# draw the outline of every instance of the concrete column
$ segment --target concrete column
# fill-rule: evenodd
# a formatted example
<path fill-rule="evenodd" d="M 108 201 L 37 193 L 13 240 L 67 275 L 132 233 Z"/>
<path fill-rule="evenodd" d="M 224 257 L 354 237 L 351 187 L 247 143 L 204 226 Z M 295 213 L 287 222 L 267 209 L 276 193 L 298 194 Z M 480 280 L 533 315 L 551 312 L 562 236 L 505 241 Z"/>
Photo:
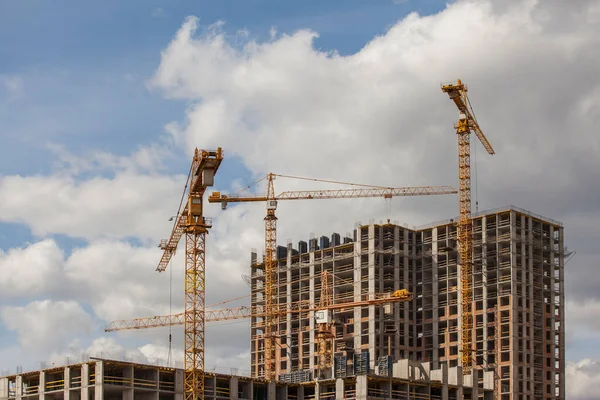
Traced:
<path fill-rule="evenodd" d="M 8 378 L 0 378 L 0 400 L 3 400 L 8 398 L 9 389 L 8 386 Z"/>
<path fill-rule="evenodd" d="M 354 291 L 354 301 L 361 301 L 361 272 L 362 268 L 361 259 L 362 252 L 361 231 L 360 226 L 356 226 L 356 234 L 357 240 L 354 244 L 354 277 L 353 281 Z M 354 309 L 354 348 L 356 349 L 360 348 L 361 344 L 360 331 L 361 333 L 361 325 L 360 321 L 361 317 L 361 311 L 358 307 Z"/>
<path fill-rule="evenodd" d="M 230 380 L 229 384 L 230 390 L 230 399 L 236 400 L 240 397 L 238 397 L 238 392 L 239 382 L 237 377 L 231 377 Z"/>
<path fill-rule="evenodd" d="M 133 379 L 134 381 L 134 367 L 132 366 L 127 366 L 123 367 L 123 376 L 125 380 L 129 380 L 129 385 L 130 389 L 126 389 L 123 393 L 123 400 L 133 400 L 134 396 Z"/>
<path fill-rule="evenodd" d="M 488 315 L 487 310 L 489 306 L 488 303 L 488 279 L 487 260 L 486 256 L 487 252 L 487 231 L 485 228 L 487 221 L 486 215 L 481 218 L 481 239 L 482 243 L 481 247 L 482 255 L 481 253 L 482 275 L 482 285 L 483 297 L 482 301 L 484 313 L 483 314 L 483 326 L 484 338 L 482 344 L 483 356 L 484 360 L 487 360 L 489 355 L 488 348 L 488 341 L 486 340 L 487 334 Z M 514 214 L 511 214 L 511 234 L 514 238 L 515 226 Z"/>
<path fill-rule="evenodd" d="M 104 399 L 103 385 L 104 377 L 104 373 L 103 362 L 101 361 L 97 361 L 95 365 L 95 385 L 94 387 L 95 399 Z"/>
<path fill-rule="evenodd" d="M 552 316 L 553 328 L 555 327 L 557 322 L 559 323 L 559 331 L 562 327 L 562 321 L 556 317 L 555 308 L 555 299 L 556 295 L 554 289 L 556 283 L 558 283 L 555 278 L 554 269 L 555 271 L 554 261 L 555 257 L 559 257 L 559 253 L 555 253 L 554 249 L 559 243 L 554 238 L 555 230 L 554 226 L 550 225 L 550 266 L 551 264 L 550 273 L 550 284 L 551 288 L 550 301 L 550 315 Z M 549 341 L 544 333 L 544 354 L 546 349 L 549 345 L 552 360 L 553 362 L 556 349 L 554 341 L 554 333 L 556 330 L 554 329 Z M 547 381 L 545 376 L 544 379 L 546 384 L 551 385 L 551 389 L 552 393 L 555 393 L 556 388 L 554 376 L 554 371 L 551 371 L 552 379 Z M 544 366 L 544 375 L 549 369 L 545 366 Z M 561 358 L 563 356 L 562 351 L 558 349 Z M 545 318 L 547 314 L 544 309 Z"/>
<path fill-rule="evenodd" d="M 361 375 L 356 377 L 356 400 L 367 400 L 368 396 L 368 384 L 367 375 Z"/>
<path fill-rule="evenodd" d="M 155 393 L 155 400 L 159 400 L 160 396 L 160 370 L 157 366 L 157 368 L 152 370 L 153 374 L 153 378 L 155 382 L 156 386 Z"/>
<path fill-rule="evenodd" d="M 558 306 L 554 305 L 552 309 L 553 314 L 556 306 L 559 310 L 559 316 L 560 326 L 558 332 L 558 339 L 559 355 L 558 359 L 560 367 L 562 371 L 559 375 L 559 396 L 561 399 L 565 399 L 565 356 L 565 307 L 564 298 L 565 294 L 564 287 L 564 247 L 564 228 L 558 228 L 559 234 L 558 243 L 554 240 L 552 244 L 558 244 L 559 249 L 559 253 L 553 255 L 559 257 L 559 265 L 554 267 L 554 260 L 552 260 L 553 267 L 552 272 L 553 276 L 556 269 L 559 271 L 559 293 L 558 298 L 559 304 Z M 553 372 L 552 383 L 553 394 L 556 387 L 554 375 Z M 552 349 L 554 352 L 555 346 L 554 347 L 555 335 L 551 335 L 553 345 Z M 553 292 L 552 300 L 557 300 L 555 295 Z M 554 277 L 552 280 L 553 287 L 555 283 Z M 554 229 L 550 232 L 554 235 Z"/>
<path fill-rule="evenodd" d="M 481 370 L 473 368 L 471 372 L 472 380 L 472 392 L 471 398 L 474 399 L 478 399 L 479 388 L 478 385 L 480 371 Z"/>
<path fill-rule="evenodd" d="M 297 388 L 297 400 L 304 400 L 304 386 L 300 386 L 298 387 Z"/>
<path fill-rule="evenodd" d="M 71 368 L 67 366 L 64 370 L 64 376 L 63 374 L 64 382 L 64 397 L 63 395 L 64 400 L 68 400 L 70 399 L 69 392 L 71 381 L 70 376 L 71 378 Z"/>
<path fill-rule="evenodd" d="M 286 384 L 282 386 L 275 386 L 276 399 L 277 400 L 287 400 L 288 398 L 288 385 Z M 274 382 L 272 383 L 275 385 Z"/>
<path fill-rule="evenodd" d="M 23 390 L 23 385 L 22 376 L 18 375 L 20 376 L 16 376 L 16 383 L 15 381 L 16 387 L 16 399 L 20 399 L 22 398 Z"/>
<path fill-rule="evenodd" d="M 338 378 L 337 380 L 336 378 L 336 392 L 335 399 L 338 400 L 343 400 L 344 398 L 345 387 L 345 383 L 343 379 L 342 378 Z"/>
<path fill-rule="evenodd" d="M 391 399 L 392 397 L 392 385 L 391 380 L 382 384 L 386 393 L 388 399 Z"/>
<path fill-rule="evenodd" d="M 0 399 L 3 400 L 8 398 L 9 392 L 9 383 L 8 378 L 0 378 Z"/>
<path fill-rule="evenodd" d="M 123 391 L 123 400 L 133 400 L 134 398 L 134 392 L 133 394 L 134 389 L 132 388 L 130 388 Z"/>
<path fill-rule="evenodd" d="M 277 400 L 277 390 L 276 383 L 272 381 L 267 384 L 267 400 Z"/>
<path fill-rule="evenodd" d="M 373 299 L 378 289 L 378 282 L 375 281 L 376 270 L 375 265 L 377 260 L 375 256 L 375 251 L 376 247 L 379 247 L 380 243 L 375 241 L 375 226 L 371 223 L 369 226 L 368 271 L 368 298 Z M 375 345 L 376 339 L 375 332 L 376 328 L 375 315 L 375 306 L 368 306 L 368 351 L 370 355 L 370 362 L 368 368 L 370 369 L 374 369 L 376 361 L 376 350 Z"/>
<path fill-rule="evenodd" d="M 253 399 L 254 393 L 254 386 L 253 388 L 254 382 L 251 380 L 249 383 L 249 393 L 248 397 L 249 399 Z"/>
<path fill-rule="evenodd" d="M 183 400 L 184 390 L 184 374 L 183 370 L 178 369 L 176 370 L 175 371 L 174 381 L 175 387 L 175 400 Z"/>
<path fill-rule="evenodd" d="M 438 228 L 436 227 L 432 229 L 432 254 L 436 256 L 431 257 L 432 265 L 432 291 L 433 295 L 431 295 L 432 301 L 432 328 L 434 333 L 432 336 L 433 348 L 431 361 L 433 362 L 435 368 L 439 366 L 439 335 L 434 332 L 439 332 L 439 298 L 437 294 L 439 293 L 438 262 Z"/>
<path fill-rule="evenodd" d="M 400 260 L 402 248 L 401 249 L 399 236 L 400 234 L 399 228 L 397 225 L 394 229 L 394 251 L 396 254 L 393 259 L 394 265 L 394 290 L 404 289 L 405 287 L 404 279 L 400 280 Z M 398 323 L 396 322 L 394 326 L 396 333 L 392 337 L 392 352 L 393 360 L 398 360 L 399 358 L 400 335 L 398 333 L 400 328 Z M 394 321 L 400 321 L 400 309 L 403 305 L 399 304 L 393 304 L 392 308 L 394 316 Z"/>
<path fill-rule="evenodd" d="M 404 307 L 405 313 L 405 330 L 404 341 L 406 348 L 404 357 L 409 359 L 416 358 L 416 354 L 415 350 L 417 334 L 416 323 L 411 323 L 410 320 L 416 321 L 416 302 L 412 301 L 408 302 L 401 302 L 401 306 Z M 416 235 L 413 235 L 412 240 L 409 239 L 409 234 L 408 229 L 404 229 L 405 235 L 404 253 L 405 255 L 404 260 L 406 281 L 408 284 L 406 288 L 409 291 L 416 294 L 417 289 L 416 272 Z M 414 338 L 413 344 L 411 347 L 409 336 L 411 332 Z"/>
<path fill-rule="evenodd" d="M 368 228 L 368 279 L 369 299 L 374 298 L 375 290 L 376 290 L 375 285 L 375 245 L 376 247 L 375 238 L 375 226 L 371 223 Z"/>
<path fill-rule="evenodd" d="M 442 400 L 448 400 L 449 396 L 448 377 L 448 368 L 447 364 L 440 365 L 443 386 L 442 389 Z"/>
<path fill-rule="evenodd" d="M 40 400 L 44 400 L 45 396 L 44 397 L 45 389 L 46 375 L 45 371 L 40 371 L 39 376 L 39 384 L 38 388 L 39 398 Z"/>
<path fill-rule="evenodd" d="M 457 398 L 459 399 L 463 399 L 464 397 L 463 382 L 463 377 L 462 366 L 458 366 L 451 369 L 454 370 L 456 375 L 454 377 L 455 383 L 458 387 L 457 394 Z M 451 373 L 449 373 L 449 381 L 451 381 L 453 377 Z"/>
<path fill-rule="evenodd" d="M 216 397 L 216 393 L 217 383 L 216 376 L 210 377 L 206 377 L 205 375 L 205 393 L 212 395 L 214 397 Z M 207 386 L 212 388 L 210 392 L 207 391 Z"/>
<path fill-rule="evenodd" d="M 311 344 L 309 347 L 309 363 L 308 368 L 313 372 L 315 368 L 314 362 L 315 354 L 315 350 L 312 344 L 316 342 L 315 333 L 315 327 L 314 312 L 309 312 L 309 326 L 310 328 L 309 333 L 310 337 L 309 342 Z M 309 272 L 310 276 L 309 281 L 309 299 L 311 304 L 315 304 L 315 251 L 310 251 L 309 247 L 309 263 L 310 261 Z M 302 342 L 299 341 L 298 346 L 303 346 Z"/>
<path fill-rule="evenodd" d="M 286 302 L 288 305 L 292 303 L 292 294 L 291 296 L 292 286 L 291 282 L 292 278 L 292 271 L 291 267 L 292 263 L 291 261 L 293 250 L 292 243 L 288 243 L 287 259 L 286 284 Z M 292 315 L 287 313 L 286 317 L 286 335 L 285 337 L 287 346 L 291 346 L 292 340 L 292 336 L 291 332 L 292 322 L 291 323 Z M 285 357 L 288 357 L 287 368 L 287 372 L 291 371 L 294 367 L 298 367 L 297 363 L 301 363 L 301 358 L 299 357 L 295 364 L 292 360 L 290 355 Z M 300 340 L 298 340 L 298 345 L 301 346 Z M 300 263 L 300 255 L 297 262 Z"/>
<path fill-rule="evenodd" d="M 561 351 L 559 359 L 560 366 L 562 371 L 559 376 L 560 382 L 559 395 L 561 399 L 566 399 L 565 362 L 565 288 L 564 261 L 565 263 L 564 254 L 561 250 L 565 248 L 564 241 L 564 228 L 560 228 L 560 234 L 559 245 L 562 254 L 559 258 L 559 265 L 561 279 L 559 285 L 560 294 L 559 298 L 560 304 L 560 317 L 561 325 L 559 331 L 559 344 Z"/>
<path fill-rule="evenodd" d="M 82 365 L 81 370 L 81 400 L 85 400 L 89 399 L 89 363 L 88 365 L 87 363 Z"/>

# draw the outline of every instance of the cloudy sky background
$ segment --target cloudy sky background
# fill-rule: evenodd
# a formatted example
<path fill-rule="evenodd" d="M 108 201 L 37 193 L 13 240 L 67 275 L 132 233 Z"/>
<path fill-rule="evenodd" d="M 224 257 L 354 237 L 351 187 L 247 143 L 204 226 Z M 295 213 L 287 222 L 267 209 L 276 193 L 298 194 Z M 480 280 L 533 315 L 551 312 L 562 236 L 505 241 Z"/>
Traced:
<path fill-rule="evenodd" d="M 567 370 L 569 399 L 594 399 L 600 380 L 600 275 L 595 272 L 600 219 L 600 76 L 600 0 L 518 0 L 438 1 L 310 2 L 158 1 L 48 2 L 0 2 L 0 335 L 0 370 L 37 369 L 40 361 L 60 362 L 86 354 L 147 359 L 166 358 L 169 328 L 120 334 L 103 334 L 106 321 L 178 312 L 183 304 L 183 258 L 178 254 L 165 274 L 153 271 L 161 255 L 155 244 L 170 233 L 169 217 L 175 214 L 194 147 L 225 149 L 225 160 L 217 176 L 217 190 L 232 192 L 269 172 L 391 186 L 456 184 L 455 108 L 438 86 L 459 77 L 468 84 L 477 118 L 498 154 L 489 157 L 480 145 L 475 146 L 477 200 L 481 210 L 512 205 L 564 222 L 568 247 L 577 253 L 567 266 Z M 346 200 L 279 204 L 279 243 L 351 231 L 355 223 L 389 218 L 411 227 L 457 215 L 457 198 L 446 197 Z M 263 247 L 263 205 L 247 204 L 221 211 L 217 204 L 206 207 L 214 222 L 207 248 L 207 303 L 212 304 L 249 292 L 240 276 L 249 272 L 250 249 Z M 232 367 L 249 370 L 248 321 L 216 323 L 207 327 L 207 366 L 225 372 Z M 174 359 L 182 358 L 182 329 L 174 327 Z M 316 186 L 280 179 L 275 190 Z"/>

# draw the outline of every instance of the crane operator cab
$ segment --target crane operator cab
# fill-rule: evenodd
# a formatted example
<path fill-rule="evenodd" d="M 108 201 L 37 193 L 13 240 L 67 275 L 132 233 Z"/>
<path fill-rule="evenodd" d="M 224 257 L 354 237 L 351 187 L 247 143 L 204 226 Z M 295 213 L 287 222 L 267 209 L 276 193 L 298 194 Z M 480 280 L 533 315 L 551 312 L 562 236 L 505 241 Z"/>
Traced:
<path fill-rule="evenodd" d="M 331 310 L 317 310 L 319 311 L 315 311 L 315 322 L 318 324 L 331 324 L 332 322 L 332 315 Z"/>
<path fill-rule="evenodd" d="M 192 225 L 197 224 L 202 222 L 202 215 L 203 211 L 202 202 L 202 197 L 198 196 L 190 196 L 188 205 L 189 209 L 188 216 L 188 225 Z"/>

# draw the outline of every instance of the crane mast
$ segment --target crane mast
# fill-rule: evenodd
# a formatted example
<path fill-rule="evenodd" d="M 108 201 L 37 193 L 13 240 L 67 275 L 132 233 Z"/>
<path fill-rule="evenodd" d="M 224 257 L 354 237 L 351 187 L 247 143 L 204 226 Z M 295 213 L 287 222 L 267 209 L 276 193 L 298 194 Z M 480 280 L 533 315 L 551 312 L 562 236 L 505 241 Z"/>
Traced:
<path fill-rule="evenodd" d="M 471 171 L 470 148 L 470 138 L 471 130 L 475 133 L 489 154 L 494 154 L 494 150 L 481 130 L 473 114 L 467 95 L 467 87 L 459 79 L 456 83 L 442 84 L 442 91 L 448 94 L 451 100 L 453 100 L 459 111 L 459 118 L 455 126 L 458 141 L 459 217 L 457 235 L 460 269 L 461 311 L 461 361 L 463 369 L 463 374 L 470 374 L 472 366 L 472 346 L 473 322 L 472 305 L 473 299 L 472 276 L 473 254 L 472 236 L 471 201 Z"/>
<path fill-rule="evenodd" d="M 203 216 L 203 196 L 207 187 L 214 185 L 214 176 L 222 160 L 222 151 L 219 147 L 217 151 L 195 150 L 191 172 L 192 173 L 185 216 L 186 217 L 184 229 L 186 239 L 185 272 L 184 349 L 184 395 L 186 400 L 204 399 L 204 391 L 205 297 L 205 272 L 206 236 L 211 225 L 211 221 Z"/>
<path fill-rule="evenodd" d="M 278 317 L 274 310 L 278 302 L 276 286 L 277 279 L 276 274 L 276 233 L 277 219 L 275 212 L 277 203 L 275 197 L 273 181 L 276 175 L 269 173 L 268 178 L 267 203 L 267 210 L 265 218 L 265 284 L 264 288 L 265 292 L 264 298 L 265 312 L 264 346 L 265 350 L 264 364 L 265 370 L 265 379 L 270 381 L 275 380 L 276 344 L 276 340 L 275 335 L 277 331 Z"/>
<path fill-rule="evenodd" d="M 205 270 L 206 236 L 211 226 L 211 220 L 204 217 L 203 212 L 203 197 L 207 187 L 214 186 L 214 177 L 223 159 L 223 153 L 221 147 L 214 151 L 201 150 L 196 147 L 184 191 L 187 198 L 183 210 L 180 205 L 169 240 L 162 240 L 159 247 L 164 251 L 156 269 L 159 273 L 165 271 L 172 257 L 175 253 L 181 237 L 185 235 L 186 249 L 185 255 L 184 302 L 185 306 L 184 313 L 179 315 L 179 320 L 184 326 L 184 396 L 185 400 L 196 400 L 204 398 L 204 352 L 205 302 Z M 160 317 L 170 323 L 175 316 Z M 135 326 L 138 322 L 129 324 Z M 120 321 L 126 325 L 126 321 Z"/>
<path fill-rule="evenodd" d="M 332 305 L 332 288 L 329 282 L 329 275 L 328 271 L 323 271 L 321 281 L 321 289 L 320 306 L 321 310 L 316 312 L 318 313 L 316 322 L 318 326 L 317 336 L 318 358 L 318 369 L 320 373 L 330 368 L 331 368 L 333 360 L 333 340 L 334 336 L 332 330 L 332 319 L 331 312 L 328 308 Z"/>

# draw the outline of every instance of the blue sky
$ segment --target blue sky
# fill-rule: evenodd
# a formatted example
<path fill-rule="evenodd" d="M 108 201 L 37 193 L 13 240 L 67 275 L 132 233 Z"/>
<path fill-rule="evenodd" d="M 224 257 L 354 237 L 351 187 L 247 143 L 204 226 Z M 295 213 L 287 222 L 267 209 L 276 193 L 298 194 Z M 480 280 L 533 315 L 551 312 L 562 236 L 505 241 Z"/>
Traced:
<path fill-rule="evenodd" d="M 146 84 L 160 62 L 160 53 L 168 44 L 186 17 L 192 15 L 199 17 L 204 29 L 218 21 L 225 21 L 224 30 L 233 35 L 240 30 L 248 30 L 253 38 L 264 40 L 273 26 L 280 33 L 292 33 L 299 29 L 312 29 L 320 34 L 315 43 L 315 48 L 347 54 L 356 52 L 377 35 L 383 34 L 387 28 L 413 10 L 425 15 L 440 11 L 446 5 L 445 1 L 377 1 L 366 3 L 362 1 L 305 1 L 299 2 L 257 1 L 114 1 L 92 2 L 62 1 L 51 2 L 41 1 L 2 1 L 0 7 L 0 76 L 18 76 L 19 87 L 14 94 L 6 90 L 0 93 L 0 126 L 3 144 L 0 148 L 0 172 L 4 175 L 48 174 L 54 166 L 56 155 L 48 147 L 57 144 L 71 152 L 84 154 L 90 151 L 100 150 L 123 156 L 156 140 L 163 134 L 165 123 L 182 120 L 187 101 L 165 98 L 161 93 L 149 89 Z M 27 228 L 14 224 L 0 224 L 0 248 L 7 249 L 33 239 Z M 248 177 L 241 160 L 229 160 L 220 172 L 223 180 Z M 166 165 L 168 172 L 179 173 L 187 168 L 187 158 L 171 157 Z M 79 243 L 57 234 L 57 238 L 67 249 Z"/>

